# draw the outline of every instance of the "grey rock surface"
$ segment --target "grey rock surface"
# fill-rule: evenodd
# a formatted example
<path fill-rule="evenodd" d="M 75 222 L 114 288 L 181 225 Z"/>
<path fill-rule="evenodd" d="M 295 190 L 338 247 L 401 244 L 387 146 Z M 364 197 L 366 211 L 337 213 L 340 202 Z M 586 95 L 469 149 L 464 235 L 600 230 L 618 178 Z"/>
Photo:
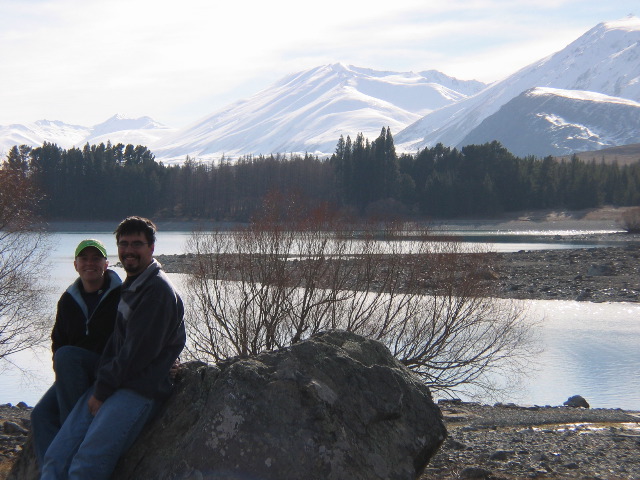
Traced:
<path fill-rule="evenodd" d="M 347 480 L 401 480 L 418 478 L 447 435 L 440 409 L 433 402 L 428 388 L 393 357 L 382 344 L 350 333 L 340 331 L 323 333 L 285 349 L 247 358 L 236 358 L 215 366 L 196 362 L 183 365 L 176 379 L 176 389 L 157 418 L 148 425 L 129 452 L 122 458 L 113 476 L 114 480 L 174 479 Z M 16 463 L 10 479 L 37 478 L 29 440 L 22 455 Z"/>
<path fill-rule="evenodd" d="M 562 404 L 569 407 L 578 408 L 590 408 L 590 406 L 588 402 L 582 396 L 578 395 L 574 395 L 569 398 Z"/>
<path fill-rule="evenodd" d="M 235 359 L 217 366 L 190 364 L 182 371 L 175 394 L 169 401 L 162 416 L 147 429 L 117 469 L 114 479 L 183 479 L 192 478 L 215 479 L 348 479 L 385 480 L 417 478 L 445 438 L 446 432 L 439 409 L 432 401 L 429 391 L 412 373 L 395 360 L 382 344 L 345 332 L 327 332 L 283 350 L 244 359 Z"/>

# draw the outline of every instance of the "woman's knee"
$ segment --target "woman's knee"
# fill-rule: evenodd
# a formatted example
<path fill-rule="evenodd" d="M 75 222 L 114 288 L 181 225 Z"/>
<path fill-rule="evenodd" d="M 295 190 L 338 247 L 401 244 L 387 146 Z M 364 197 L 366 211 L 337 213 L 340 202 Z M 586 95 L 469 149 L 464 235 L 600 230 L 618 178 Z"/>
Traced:
<path fill-rule="evenodd" d="M 71 366 L 71 367 L 81 365 L 92 365 L 100 357 L 95 353 L 80 347 L 66 345 L 57 349 L 54 355 L 54 370 L 57 372 L 64 371 L 66 367 Z"/>
<path fill-rule="evenodd" d="M 54 369 L 56 370 L 61 367 L 70 363 L 76 363 L 79 359 L 83 349 L 74 346 L 70 346 L 66 345 L 68 346 L 63 346 L 57 349 L 54 355 Z"/>

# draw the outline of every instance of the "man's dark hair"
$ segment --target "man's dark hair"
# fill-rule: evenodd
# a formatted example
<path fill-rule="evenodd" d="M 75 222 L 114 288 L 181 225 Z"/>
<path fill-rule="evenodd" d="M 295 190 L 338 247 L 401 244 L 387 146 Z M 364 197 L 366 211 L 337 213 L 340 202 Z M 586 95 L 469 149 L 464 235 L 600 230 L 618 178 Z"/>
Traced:
<path fill-rule="evenodd" d="M 118 226 L 114 232 L 116 236 L 116 241 L 119 241 L 120 236 L 140 233 L 144 234 L 149 245 L 154 245 L 156 240 L 155 236 L 157 229 L 156 225 L 150 220 L 146 218 L 137 216 L 131 216 L 124 219 Z"/>

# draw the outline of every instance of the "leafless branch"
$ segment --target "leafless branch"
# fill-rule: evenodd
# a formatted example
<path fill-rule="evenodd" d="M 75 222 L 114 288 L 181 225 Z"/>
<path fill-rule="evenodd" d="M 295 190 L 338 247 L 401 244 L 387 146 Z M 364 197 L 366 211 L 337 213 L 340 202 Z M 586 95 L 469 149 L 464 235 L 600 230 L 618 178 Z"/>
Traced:
<path fill-rule="evenodd" d="M 428 231 L 407 231 L 398 226 L 371 226 L 347 228 L 343 223 L 256 222 L 244 230 L 193 233 L 187 249 L 198 259 L 188 282 L 190 351 L 194 357 L 218 361 L 233 356 L 244 356 L 290 345 L 322 330 L 339 329 L 352 331 L 383 342 L 400 361 L 419 375 L 433 390 L 452 395 L 472 387 L 491 392 L 498 388 L 491 375 L 496 371 L 518 373 L 535 350 L 533 325 L 528 321 L 521 303 L 500 300 L 491 296 L 491 254 L 463 251 L 456 241 L 434 242 Z"/>

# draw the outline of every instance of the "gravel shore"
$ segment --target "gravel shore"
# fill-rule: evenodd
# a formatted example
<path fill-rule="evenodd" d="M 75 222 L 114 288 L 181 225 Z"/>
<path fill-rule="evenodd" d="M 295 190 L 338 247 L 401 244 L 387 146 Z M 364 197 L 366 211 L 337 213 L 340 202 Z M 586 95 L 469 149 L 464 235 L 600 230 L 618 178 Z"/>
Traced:
<path fill-rule="evenodd" d="M 634 236 L 623 246 L 610 247 L 521 251 L 510 253 L 492 253 L 487 256 L 485 281 L 490 283 L 492 295 L 501 298 L 545 300 L 572 300 L 598 302 L 640 302 L 640 240 Z M 191 255 L 159 255 L 157 259 L 168 273 L 190 273 L 192 262 L 196 259 Z"/>
<path fill-rule="evenodd" d="M 497 296 L 504 298 L 589 301 L 596 302 L 640 302 L 640 243 L 633 242 L 623 247 L 611 247 L 556 250 L 523 251 L 512 253 L 497 253 L 494 268 L 496 278 Z"/>
<path fill-rule="evenodd" d="M 446 480 L 463 478 L 472 479 L 589 479 L 593 480 L 640 479 L 640 413 L 613 409 L 592 409 L 561 407 L 523 407 L 499 404 L 492 406 L 452 401 L 448 402 L 439 402 L 450 435 L 429 465 L 421 480 L 434 479 Z"/>
<path fill-rule="evenodd" d="M 0 405 L 0 480 L 7 478 L 9 472 L 15 460 L 21 451 L 22 447 L 26 440 L 31 427 L 30 416 L 32 408 L 21 402 L 21 403 L 15 406 L 10 404 Z"/>
<path fill-rule="evenodd" d="M 578 479 L 605 480 L 640 479 L 640 412 L 615 409 L 593 409 L 562 407 L 523 407 L 499 404 L 493 406 L 455 401 L 442 401 L 438 402 L 448 429 L 448 438 L 432 460 L 420 480 L 487 479 Z M 30 426 L 29 416 L 32 409 L 24 405 L 12 406 L 7 404 L 0 407 L 0 480 L 6 478 L 27 437 Z"/>

